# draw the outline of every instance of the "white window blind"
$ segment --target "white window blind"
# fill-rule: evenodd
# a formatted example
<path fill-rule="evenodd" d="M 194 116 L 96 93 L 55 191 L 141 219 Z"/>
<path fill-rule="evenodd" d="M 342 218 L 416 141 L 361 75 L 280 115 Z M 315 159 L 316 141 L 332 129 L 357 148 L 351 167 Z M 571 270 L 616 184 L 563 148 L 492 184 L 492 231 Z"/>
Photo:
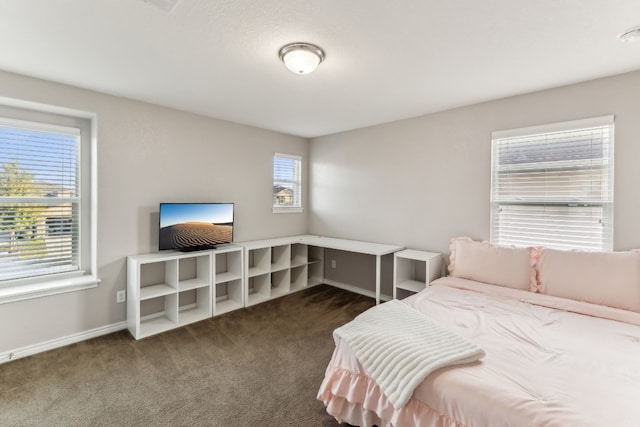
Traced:
<path fill-rule="evenodd" d="M 302 161 L 300 156 L 277 153 L 275 153 L 273 159 L 273 208 L 274 212 L 285 212 L 298 211 L 302 210 L 302 205 L 301 201 L 302 197 L 302 184 L 301 165 Z"/>
<path fill-rule="evenodd" d="M 79 169 L 80 153 L 80 130 L 76 128 L 9 119 L 1 119 L 0 124 L 0 281 L 79 271 L 80 189 Z"/>
<path fill-rule="evenodd" d="M 562 249 L 611 250 L 613 246 L 613 161 L 614 131 L 613 116 L 602 117 L 509 131 L 493 132 L 492 137 L 491 234 L 492 242 L 505 245 L 528 246 L 539 245 Z"/>

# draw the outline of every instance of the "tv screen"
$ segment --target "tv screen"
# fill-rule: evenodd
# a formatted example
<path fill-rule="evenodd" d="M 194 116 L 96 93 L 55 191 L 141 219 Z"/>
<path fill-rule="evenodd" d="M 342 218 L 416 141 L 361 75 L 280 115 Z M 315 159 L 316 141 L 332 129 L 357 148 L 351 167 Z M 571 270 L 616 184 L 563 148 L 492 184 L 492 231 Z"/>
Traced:
<path fill-rule="evenodd" d="M 160 226 L 159 237 L 159 250 L 174 250 L 187 251 L 211 249 L 218 245 L 233 242 L 234 203 L 161 203 L 159 211 Z"/>

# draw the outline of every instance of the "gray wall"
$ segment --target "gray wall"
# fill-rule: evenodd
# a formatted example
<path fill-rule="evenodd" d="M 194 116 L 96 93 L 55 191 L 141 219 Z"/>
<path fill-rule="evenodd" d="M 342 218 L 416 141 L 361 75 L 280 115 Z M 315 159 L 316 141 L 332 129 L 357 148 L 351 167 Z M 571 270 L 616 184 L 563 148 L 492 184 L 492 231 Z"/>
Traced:
<path fill-rule="evenodd" d="M 311 213 L 309 219 L 309 233 L 402 245 L 411 248 L 448 253 L 450 238 L 465 235 L 479 239 L 488 239 L 490 228 L 490 180 L 491 132 L 495 131 L 611 114 L 615 115 L 615 176 L 614 249 L 621 250 L 640 247 L 640 195 L 637 190 L 640 179 L 640 71 L 574 85 L 513 97 L 372 127 L 312 139 L 310 146 Z M 366 273 L 366 265 L 360 270 L 353 270 L 349 273 L 355 277 Z M 327 269 L 328 277 L 334 279 L 331 271 Z"/>
<path fill-rule="evenodd" d="M 126 255 L 157 250 L 156 222 L 159 201 L 229 200 L 236 202 L 237 241 L 307 233 L 395 244 L 447 253 L 450 238 L 461 234 L 484 240 L 489 237 L 490 139 L 491 131 L 611 114 L 616 116 L 615 250 L 640 247 L 640 199 L 636 188 L 640 178 L 640 169 L 636 165 L 640 155 L 640 72 L 632 73 L 476 105 L 311 140 L 275 133 L 0 71 L 0 93 L 4 96 L 98 113 L 98 275 L 103 281 L 99 288 L 0 305 L 0 353 L 125 321 L 125 304 L 115 304 L 115 290 L 126 289 Z M 305 158 L 303 180 L 309 184 L 304 214 L 271 214 L 271 158 L 274 151 L 298 154 Z M 371 259 L 354 257 L 345 260 L 338 251 L 333 253 L 339 268 L 326 270 L 328 278 L 358 284 L 370 273 Z"/>
<path fill-rule="evenodd" d="M 98 275 L 102 280 L 100 286 L 94 289 L 0 305 L 0 353 L 64 337 L 126 320 L 126 304 L 115 304 L 116 290 L 126 289 L 126 255 L 157 251 L 157 210 L 160 201 L 235 201 L 236 241 L 302 234 L 307 231 L 307 214 L 271 214 L 272 158 L 274 151 L 304 156 L 303 170 L 308 171 L 308 143 L 306 139 L 226 122 L 121 98 L 8 73 L 0 72 L 0 92 L 2 96 L 98 113 Z"/>
<path fill-rule="evenodd" d="M 324 277 L 333 281 L 362 289 L 372 296 L 375 296 L 376 286 L 376 272 L 375 268 L 376 264 L 376 257 L 371 255 L 331 249 L 324 249 Z M 381 257 L 381 283 L 380 290 L 382 295 L 392 296 L 393 288 L 393 254 L 389 254 Z"/>

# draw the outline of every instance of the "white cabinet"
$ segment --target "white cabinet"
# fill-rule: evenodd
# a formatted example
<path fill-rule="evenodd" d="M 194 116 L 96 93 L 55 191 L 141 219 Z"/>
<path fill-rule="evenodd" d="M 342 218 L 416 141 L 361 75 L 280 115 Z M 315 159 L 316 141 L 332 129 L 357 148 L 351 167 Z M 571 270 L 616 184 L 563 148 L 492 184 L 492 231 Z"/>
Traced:
<path fill-rule="evenodd" d="M 323 249 L 298 242 L 285 238 L 241 243 L 245 248 L 245 259 L 247 260 L 245 270 L 245 305 L 250 306 L 322 283 L 323 277 Z"/>
<path fill-rule="evenodd" d="M 408 249 L 394 253 L 394 269 L 393 292 L 393 298 L 403 298 L 415 293 L 419 292 L 427 287 L 430 282 L 441 276 L 442 262 L 442 254 Z"/>
<path fill-rule="evenodd" d="M 176 252 L 163 252 L 131 256 L 127 258 L 127 326 L 134 338 L 139 339 L 191 323 L 244 306 L 242 286 L 243 256 L 242 247 L 230 246 L 214 250 L 188 253 Z"/>

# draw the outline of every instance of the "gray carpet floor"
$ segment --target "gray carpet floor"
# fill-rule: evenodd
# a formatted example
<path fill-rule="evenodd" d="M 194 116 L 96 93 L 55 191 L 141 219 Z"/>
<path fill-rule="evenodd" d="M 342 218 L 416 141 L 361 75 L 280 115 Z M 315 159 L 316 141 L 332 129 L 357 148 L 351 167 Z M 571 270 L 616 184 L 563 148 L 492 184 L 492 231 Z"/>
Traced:
<path fill-rule="evenodd" d="M 323 285 L 137 341 L 126 330 L 0 365 L 0 426 L 338 426 L 337 422 L 327 414 L 316 396 L 333 349 L 332 331 L 374 304 L 373 299 Z"/>

